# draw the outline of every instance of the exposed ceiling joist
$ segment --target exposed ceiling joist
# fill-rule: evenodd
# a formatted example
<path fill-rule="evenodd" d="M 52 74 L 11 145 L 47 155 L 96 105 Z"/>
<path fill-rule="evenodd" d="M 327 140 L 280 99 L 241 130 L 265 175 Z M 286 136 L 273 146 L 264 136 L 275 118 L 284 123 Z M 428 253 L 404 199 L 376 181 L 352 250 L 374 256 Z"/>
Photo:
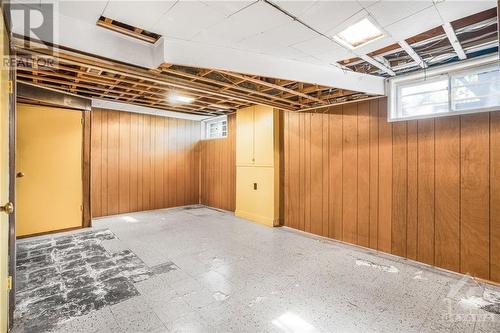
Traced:
<path fill-rule="evenodd" d="M 442 26 L 445 32 L 447 37 L 456 53 L 459 58 L 459 59 L 463 60 L 467 58 L 467 57 L 455 33 L 454 29 L 450 23 L 449 22 L 445 22 Z"/>
<path fill-rule="evenodd" d="M 99 98 L 119 102 L 164 109 L 170 111 L 174 111 L 211 116 L 228 113 L 247 106 L 259 104 L 284 110 L 295 111 L 316 106 L 369 96 L 355 91 L 299 82 L 211 69 L 195 68 L 170 64 L 161 66 L 156 70 L 151 70 L 79 53 L 72 50 L 64 50 L 57 48 L 47 48 L 34 42 L 26 44 L 20 39 L 15 39 L 18 60 L 17 65 L 18 81 L 28 83 L 35 83 L 41 86 L 92 98 Z M 177 103 L 170 98 L 174 94 L 192 98 L 190 103 Z"/>

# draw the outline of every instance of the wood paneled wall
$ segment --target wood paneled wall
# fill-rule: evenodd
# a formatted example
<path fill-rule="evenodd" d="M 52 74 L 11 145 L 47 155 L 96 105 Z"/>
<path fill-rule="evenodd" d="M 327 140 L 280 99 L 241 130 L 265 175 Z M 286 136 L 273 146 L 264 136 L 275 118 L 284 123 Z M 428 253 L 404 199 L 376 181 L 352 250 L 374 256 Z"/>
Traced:
<path fill-rule="evenodd" d="M 285 225 L 297 229 L 390 253 L 440 267 L 500 282 L 500 112 L 496 112 L 393 123 L 387 122 L 387 107 L 385 98 L 374 100 L 323 109 L 315 113 L 285 113 L 284 128 L 285 170 Z"/>
<path fill-rule="evenodd" d="M 196 146 L 200 138 L 200 122 L 178 119 L 100 109 L 92 109 L 92 118 L 91 175 L 92 181 L 92 216 L 94 217 L 199 203 L 199 158 Z"/>
<path fill-rule="evenodd" d="M 200 155 L 200 197 L 201 203 L 205 205 L 230 211 L 235 211 L 236 183 L 236 160 L 235 147 L 236 115 L 232 114 L 228 116 L 228 137 L 224 139 L 204 140 L 200 141 L 199 145 Z"/>

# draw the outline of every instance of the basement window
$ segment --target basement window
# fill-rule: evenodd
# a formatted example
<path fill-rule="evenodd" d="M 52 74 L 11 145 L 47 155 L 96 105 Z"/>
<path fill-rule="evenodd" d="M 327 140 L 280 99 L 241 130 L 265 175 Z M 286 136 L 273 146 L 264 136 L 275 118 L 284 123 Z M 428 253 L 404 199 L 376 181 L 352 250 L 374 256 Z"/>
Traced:
<path fill-rule="evenodd" d="M 389 81 L 389 121 L 395 121 L 455 115 L 470 113 L 500 110 L 500 65 L 496 62 L 485 65 L 468 66 L 460 63 L 449 67 L 445 67 L 434 74 L 432 73 L 423 78 L 418 73 L 407 77 L 398 77 Z"/>
<path fill-rule="evenodd" d="M 227 137 L 228 130 L 227 121 L 227 116 L 222 116 L 214 118 L 204 121 L 204 127 L 203 125 L 204 133 L 204 139 L 212 139 L 223 138 Z"/>

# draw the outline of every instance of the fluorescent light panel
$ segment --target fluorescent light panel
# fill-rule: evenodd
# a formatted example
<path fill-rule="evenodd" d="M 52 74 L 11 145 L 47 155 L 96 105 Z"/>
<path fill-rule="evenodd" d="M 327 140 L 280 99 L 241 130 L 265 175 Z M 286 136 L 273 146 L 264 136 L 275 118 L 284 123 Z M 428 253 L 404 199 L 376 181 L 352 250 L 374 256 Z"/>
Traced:
<path fill-rule="evenodd" d="M 190 103 L 194 102 L 194 97 L 189 96 L 185 96 L 177 94 L 170 94 L 168 97 L 168 101 L 174 104 L 185 103 Z"/>
<path fill-rule="evenodd" d="M 368 18 L 365 18 L 360 21 L 352 25 L 340 32 L 334 36 L 335 40 L 352 49 L 365 45 L 380 38 L 384 37 L 383 32 L 372 23 Z"/>

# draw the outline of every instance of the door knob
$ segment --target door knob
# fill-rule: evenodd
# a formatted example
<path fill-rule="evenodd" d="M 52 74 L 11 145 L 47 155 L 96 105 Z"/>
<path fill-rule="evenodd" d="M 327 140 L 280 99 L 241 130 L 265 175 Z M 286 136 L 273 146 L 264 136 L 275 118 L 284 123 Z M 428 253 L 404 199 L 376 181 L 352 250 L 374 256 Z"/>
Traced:
<path fill-rule="evenodd" d="M 14 206 L 12 202 L 9 202 L 2 206 L 0 206 L 0 212 L 5 212 L 7 214 L 12 214 L 14 211 Z"/>
<path fill-rule="evenodd" d="M 22 172 L 18 172 L 16 175 L 16 178 L 21 178 L 25 176 L 26 175 Z"/>

